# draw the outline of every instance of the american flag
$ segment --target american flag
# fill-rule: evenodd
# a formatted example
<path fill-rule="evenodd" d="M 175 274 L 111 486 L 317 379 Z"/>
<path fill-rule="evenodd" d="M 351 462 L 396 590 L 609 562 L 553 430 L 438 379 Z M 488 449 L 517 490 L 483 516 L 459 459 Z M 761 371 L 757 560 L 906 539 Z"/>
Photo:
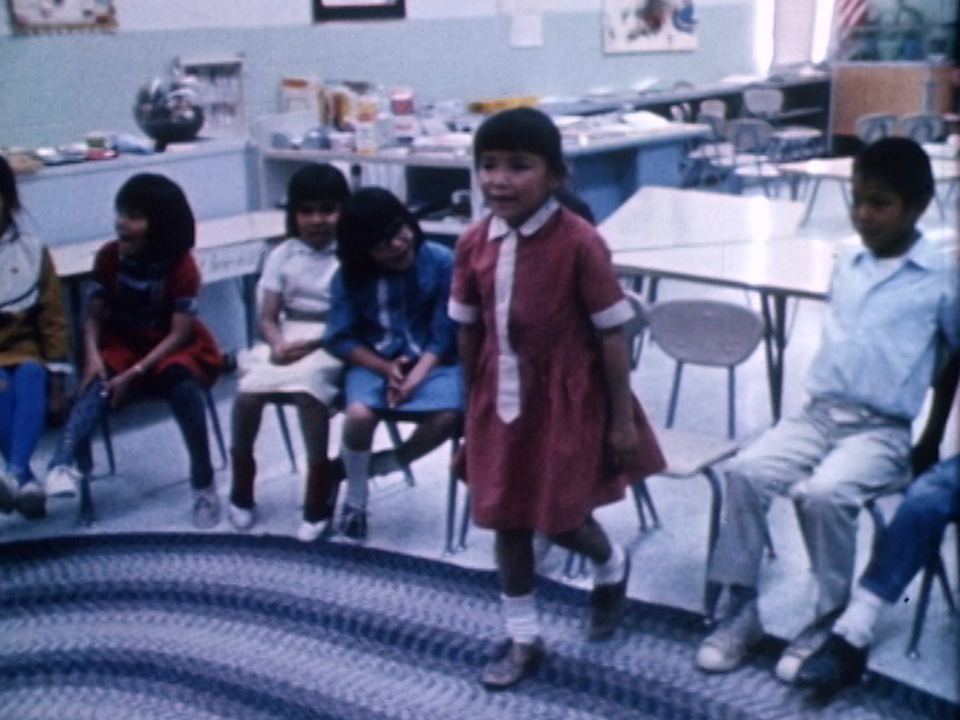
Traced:
<path fill-rule="evenodd" d="M 854 28 L 860 25 L 866 17 L 868 12 L 869 6 L 868 0 L 836 0 L 834 8 L 834 33 L 835 37 L 842 39 Z"/>

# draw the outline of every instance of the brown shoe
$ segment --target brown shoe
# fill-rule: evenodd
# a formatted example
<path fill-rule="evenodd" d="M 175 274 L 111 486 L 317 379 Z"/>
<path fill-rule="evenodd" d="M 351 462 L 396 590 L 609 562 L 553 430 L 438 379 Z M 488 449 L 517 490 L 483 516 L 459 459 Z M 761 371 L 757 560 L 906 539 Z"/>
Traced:
<path fill-rule="evenodd" d="M 507 689 L 535 672 L 545 654 L 543 639 L 538 637 L 531 643 L 520 643 L 510 640 L 505 653 L 501 658 L 488 662 L 483 671 L 481 678 L 481 682 L 486 689 L 495 691 Z"/>
<path fill-rule="evenodd" d="M 624 574 L 621 580 L 617 583 L 596 585 L 591 593 L 590 600 L 590 622 L 588 632 L 588 639 L 592 641 L 604 640 L 610 637 L 624 617 L 627 605 L 627 587 L 631 569 L 631 557 L 627 553 Z"/>

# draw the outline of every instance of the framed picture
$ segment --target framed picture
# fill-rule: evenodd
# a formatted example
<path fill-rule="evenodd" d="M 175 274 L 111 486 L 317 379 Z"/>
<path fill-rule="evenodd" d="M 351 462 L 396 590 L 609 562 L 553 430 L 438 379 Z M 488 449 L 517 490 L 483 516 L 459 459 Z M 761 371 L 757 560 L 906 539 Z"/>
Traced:
<path fill-rule="evenodd" d="M 112 0 L 9 0 L 11 23 L 14 32 L 21 34 L 83 30 L 111 30 L 116 28 L 116 15 Z"/>
<path fill-rule="evenodd" d="M 405 18 L 405 0 L 313 0 L 314 16 L 314 22 L 322 22 L 332 20 L 357 20 L 401 18 Z"/>
<path fill-rule="evenodd" d="M 606 53 L 660 52 L 667 51 L 691 51 L 697 48 L 697 21 L 695 17 L 694 0 L 603 0 L 603 46 Z"/>

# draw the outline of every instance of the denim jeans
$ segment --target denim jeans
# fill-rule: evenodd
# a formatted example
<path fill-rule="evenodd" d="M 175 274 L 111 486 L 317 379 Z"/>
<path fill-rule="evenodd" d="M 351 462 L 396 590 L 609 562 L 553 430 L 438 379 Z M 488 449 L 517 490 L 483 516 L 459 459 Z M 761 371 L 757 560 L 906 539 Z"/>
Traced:
<path fill-rule="evenodd" d="M 939 552 L 942 536 L 947 523 L 960 517 L 960 456 L 955 456 L 938 464 L 916 479 L 908 488 L 902 501 L 883 534 L 860 580 L 861 586 L 890 603 L 896 602 L 914 576 L 925 564 L 933 553 Z"/>
<path fill-rule="evenodd" d="M 28 361 L 15 366 L 0 367 L 0 452 L 6 463 L 6 471 L 16 478 L 21 486 L 33 478 L 29 463 L 36 448 L 45 425 L 47 398 L 47 372 L 45 367 L 38 362 Z"/>

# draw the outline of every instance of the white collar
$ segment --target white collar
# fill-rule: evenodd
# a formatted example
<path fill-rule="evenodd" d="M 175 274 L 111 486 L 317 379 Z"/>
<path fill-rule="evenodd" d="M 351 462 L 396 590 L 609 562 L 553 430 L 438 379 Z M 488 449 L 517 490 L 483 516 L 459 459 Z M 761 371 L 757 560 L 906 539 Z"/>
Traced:
<path fill-rule="evenodd" d="M 551 195 L 533 215 L 516 230 L 520 237 L 529 237 L 541 229 L 546 223 L 560 208 L 560 203 Z M 513 230 L 502 218 L 494 216 L 491 220 L 488 229 L 487 239 L 491 241 L 503 238 Z"/>

